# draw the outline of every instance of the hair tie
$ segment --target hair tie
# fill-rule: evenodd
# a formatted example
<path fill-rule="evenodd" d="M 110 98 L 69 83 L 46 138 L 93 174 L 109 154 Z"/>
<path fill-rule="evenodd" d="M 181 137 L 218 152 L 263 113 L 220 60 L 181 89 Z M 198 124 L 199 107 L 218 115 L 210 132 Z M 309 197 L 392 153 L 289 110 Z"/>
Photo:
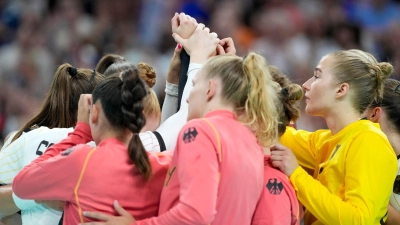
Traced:
<path fill-rule="evenodd" d="M 289 92 L 287 88 L 285 87 L 281 89 L 281 92 L 286 98 L 289 94 Z"/>
<path fill-rule="evenodd" d="M 393 93 L 396 93 L 399 88 L 400 88 L 400 84 L 399 84 L 394 88 Z"/>
<path fill-rule="evenodd" d="M 96 72 L 94 69 L 93 72 L 90 78 L 90 82 L 92 82 L 93 81 L 96 74 Z"/>
<path fill-rule="evenodd" d="M 71 77 L 73 77 L 78 73 L 76 68 L 72 67 L 69 67 L 67 70 L 67 71 Z"/>

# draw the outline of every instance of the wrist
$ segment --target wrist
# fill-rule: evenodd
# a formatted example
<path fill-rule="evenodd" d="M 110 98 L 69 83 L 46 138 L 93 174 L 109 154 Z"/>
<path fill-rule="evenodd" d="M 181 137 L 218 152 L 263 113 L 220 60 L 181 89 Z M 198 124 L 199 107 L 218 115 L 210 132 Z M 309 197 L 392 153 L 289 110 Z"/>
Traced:
<path fill-rule="evenodd" d="M 208 59 L 208 56 L 206 56 L 198 54 L 192 53 L 191 57 L 190 58 L 190 63 L 204 64 Z"/>
<path fill-rule="evenodd" d="M 171 84 L 175 84 L 178 85 L 179 81 L 180 71 L 178 70 L 171 70 L 170 72 L 169 70 L 166 81 Z"/>

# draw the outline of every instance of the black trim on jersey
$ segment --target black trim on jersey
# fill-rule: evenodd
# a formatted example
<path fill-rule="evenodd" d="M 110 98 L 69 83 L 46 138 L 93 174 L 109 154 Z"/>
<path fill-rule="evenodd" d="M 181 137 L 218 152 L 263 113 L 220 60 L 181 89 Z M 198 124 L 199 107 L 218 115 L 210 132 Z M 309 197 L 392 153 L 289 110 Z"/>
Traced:
<path fill-rule="evenodd" d="M 400 153 L 398 156 L 397 154 L 397 158 L 399 161 L 400 157 Z"/>
<path fill-rule="evenodd" d="M 25 133 L 31 132 L 29 131 L 33 130 L 29 127 L 25 129 L 22 131 Z"/>
<path fill-rule="evenodd" d="M 178 104 L 177 111 L 180 109 L 181 101 L 184 88 L 186 84 L 188 78 L 187 74 L 189 66 L 190 61 L 190 57 L 184 49 L 183 49 L 181 53 L 180 52 L 181 65 L 181 69 L 178 86 Z"/>
<path fill-rule="evenodd" d="M 166 150 L 166 147 L 164 141 L 162 137 L 157 131 L 153 131 L 153 132 L 157 139 L 160 147 L 160 152 L 162 152 Z"/>
<path fill-rule="evenodd" d="M 387 218 L 388 210 L 385 215 L 380 219 L 380 223 L 381 225 L 385 225 L 385 221 L 383 220 L 386 216 Z"/>
<path fill-rule="evenodd" d="M 64 212 L 63 212 L 58 224 L 59 225 L 63 225 L 63 222 Z"/>

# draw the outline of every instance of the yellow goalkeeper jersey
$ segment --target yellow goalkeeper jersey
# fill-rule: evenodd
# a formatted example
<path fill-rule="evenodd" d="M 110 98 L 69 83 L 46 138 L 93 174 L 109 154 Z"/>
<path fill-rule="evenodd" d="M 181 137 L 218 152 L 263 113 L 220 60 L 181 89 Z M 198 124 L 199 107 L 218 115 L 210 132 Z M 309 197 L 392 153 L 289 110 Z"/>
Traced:
<path fill-rule="evenodd" d="M 395 153 L 385 135 L 378 127 L 368 120 L 360 120 L 347 126 L 335 135 L 328 130 L 321 130 L 314 132 L 298 130 L 288 127 L 285 133 L 280 140 L 282 144 L 288 147 L 294 152 L 301 167 L 297 168 L 290 177 L 292 183 L 296 191 L 299 200 L 306 207 L 305 224 L 315 224 L 353 225 L 358 224 L 367 225 L 384 224 L 387 216 L 387 208 L 395 177 L 397 173 L 397 161 Z M 306 171 L 314 171 L 310 175 Z"/>

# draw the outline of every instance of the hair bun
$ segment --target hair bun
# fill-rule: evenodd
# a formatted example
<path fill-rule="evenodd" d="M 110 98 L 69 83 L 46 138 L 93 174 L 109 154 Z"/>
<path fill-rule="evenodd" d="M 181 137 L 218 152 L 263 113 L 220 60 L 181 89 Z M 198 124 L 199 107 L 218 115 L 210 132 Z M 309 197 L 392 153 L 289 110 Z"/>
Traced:
<path fill-rule="evenodd" d="M 381 79 L 385 79 L 390 76 L 393 72 L 393 66 L 389 63 L 385 62 L 381 62 L 377 64 L 378 69 L 380 69 L 377 71 L 380 71 Z"/>
<path fill-rule="evenodd" d="M 154 68 L 149 65 L 145 63 L 141 62 L 137 65 L 137 70 L 138 68 L 140 79 L 141 77 L 150 88 L 154 86 L 156 82 L 156 74 Z"/>
<path fill-rule="evenodd" d="M 304 92 L 301 86 L 297 84 L 293 83 L 292 83 L 287 87 L 286 87 L 288 91 L 288 100 L 293 101 L 297 101 L 301 100 L 304 96 Z"/>
<path fill-rule="evenodd" d="M 71 77 L 73 77 L 78 73 L 76 68 L 72 67 L 68 67 L 70 68 L 67 68 L 67 71 Z"/>

